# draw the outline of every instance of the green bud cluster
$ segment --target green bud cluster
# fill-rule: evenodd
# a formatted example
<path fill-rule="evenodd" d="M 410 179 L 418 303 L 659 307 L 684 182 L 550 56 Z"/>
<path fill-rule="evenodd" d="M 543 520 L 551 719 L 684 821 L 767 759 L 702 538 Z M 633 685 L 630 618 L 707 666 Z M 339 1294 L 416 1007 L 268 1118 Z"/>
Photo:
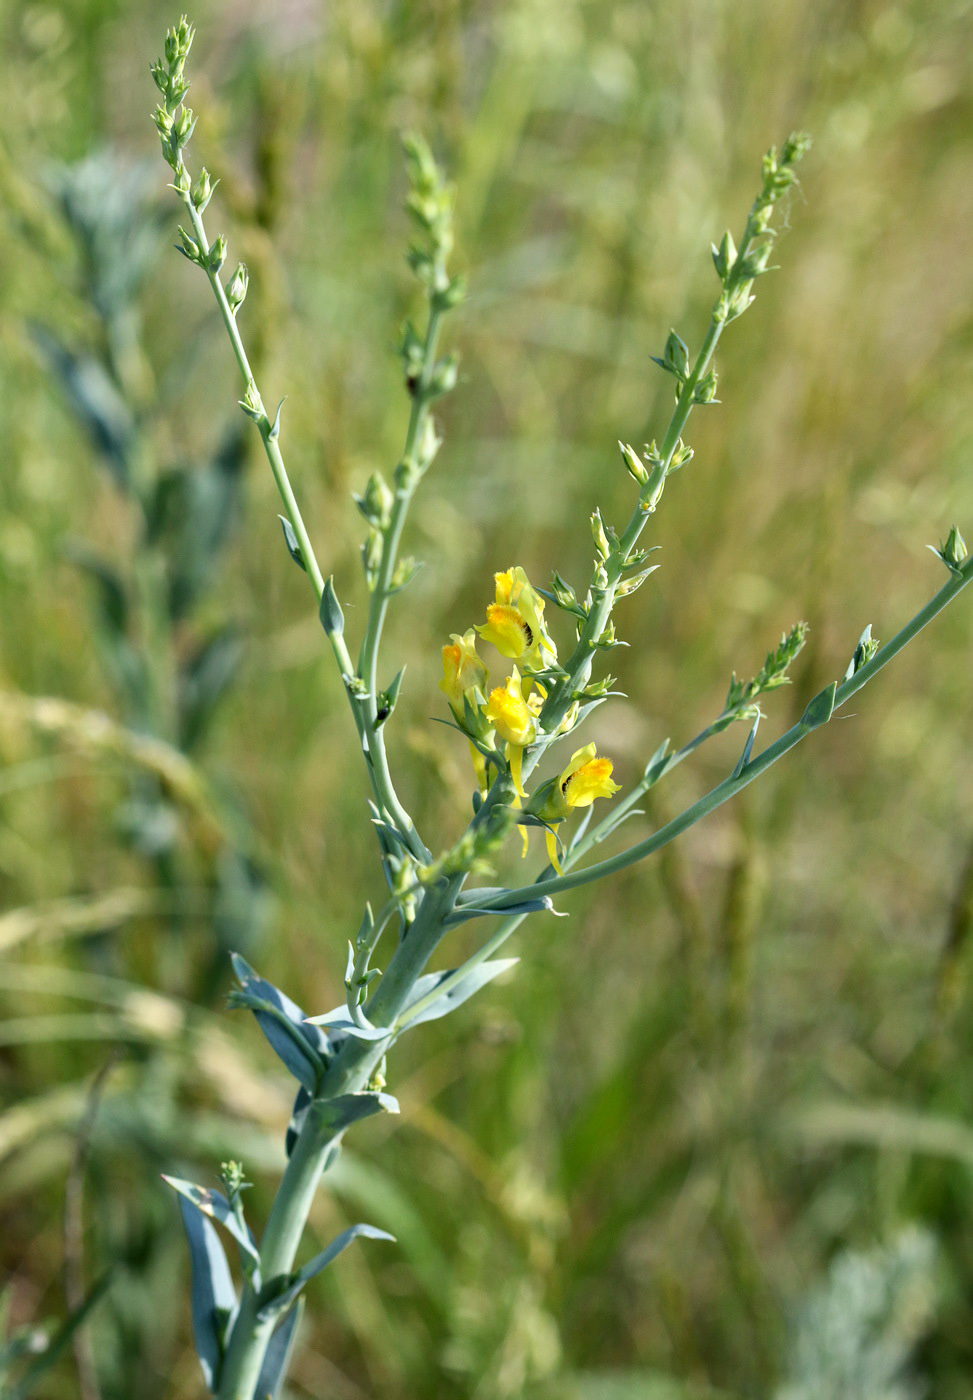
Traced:
<path fill-rule="evenodd" d="M 196 31 L 184 15 L 176 27 L 169 29 L 166 37 L 164 58 L 159 59 L 149 68 L 163 101 L 156 109 L 154 117 L 161 136 L 164 157 L 173 169 L 177 168 L 181 151 L 190 139 L 196 122 L 192 109 L 181 105 L 190 86 L 185 74 L 185 66 Z"/>
<path fill-rule="evenodd" d="M 807 624 L 803 620 L 782 636 L 779 645 L 768 653 L 760 670 L 749 682 L 741 682 L 733 672 L 725 704 L 722 728 L 739 719 L 755 719 L 758 711 L 754 703 L 759 696 L 790 683 L 789 668 L 805 644 L 808 630 Z"/>
<path fill-rule="evenodd" d="M 465 296 L 465 284 L 461 278 L 448 276 L 445 265 L 453 246 L 453 219 L 454 189 L 445 179 L 426 141 L 419 134 L 411 133 L 403 138 L 410 189 L 406 202 L 407 208 L 424 237 L 410 246 L 407 256 L 410 265 L 417 276 L 431 291 L 435 309 L 446 310 L 458 304 Z"/>
<path fill-rule="evenodd" d="M 728 323 L 744 313 L 753 302 L 752 286 L 756 278 L 772 270 L 770 261 L 776 234 L 770 223 L 773 206 L 797 182 L 795 167 L 810 147 L 810 138 L 801 132 L 791 136 L 784 144 L 779 154 L 773 146 L 763 159 L 763 183 L 749 216 L 742 251 L 738 252 L 731 233 L 725 233 L 719 245 L 711 246 L 714 265 L 723 289 L 714 314 L 721 323 Z M 696 402 L 713 402 L 715 399 L 697 399 Z M 752 241 L 758 238 L 765 240 L 754 246 Z"/>

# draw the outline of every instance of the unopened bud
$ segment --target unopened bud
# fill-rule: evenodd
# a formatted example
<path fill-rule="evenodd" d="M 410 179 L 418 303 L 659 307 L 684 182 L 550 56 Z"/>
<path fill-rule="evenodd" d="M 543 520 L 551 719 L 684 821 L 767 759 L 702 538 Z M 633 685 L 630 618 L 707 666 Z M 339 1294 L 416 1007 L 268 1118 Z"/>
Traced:
<path fill-rule="evenodd" d="M 933 546 L 929 546 L 943 561 L 951 571 L 958 573 L 962 571 L 962 566 L 968 555 L 968 549 L 965 541 L 958 528 L 954 525 L 950 530 L 945 542 L 937 549 Z"/>
<path fill-rule="evenodd" d="M 387 526 L 395 499 L 392 491 L 380 473 L 370 475 L 363 494 L 353 496 L 356 504 L 363 515 L 369 523 L 381 527 Z"/>
<path fill-rule="evenodd" d="M 174 119 L 171 132 L 171 143 L 177 149 L 186 146 L 191 138 L 196 124 L 196 119 L 191 108 L 184 106 Z"/>
<path fill-rule="evenodd" d="M 456 385 L 458 374 L 458 355 L 452 353 L 436 363 L 429 381 L 428 392 L 430 397 L 437 397 L 451 391 Z"/>
<path fill-rule="evenodd" d="M 200 259 L 200 249 L 198 244 L 182 226 L 179 226 L 177 230 L 181 240 L 181 244 L 175 245 L 178 251 L 182 252 L 191 262 L 198 263 Z"/>
<path fill-rule="evenodd" d="M 628 472 L 639 485 L 645 485 L 648 480 L 648 471 L 643 461 L 629 444 L 619 442 L 619 447 Z"/>
<path fill-rule="evenodd" d="M 227 248 L 226 238 L 221 234 L 211 245 L 207 259 L 209 270 L 215 273 L 220 271 L 226 260 Z"/>
<path fill-rule="evenodd" d="M 708 404 L 720 402 L 716 399 L 717 377 L 715 370 L 710 370 L 704 377 L 697 382 L 693 394 L 693 401 L 697 404 Z"/>
<path fill-rule="evenodd" d="M 243 262 L 239 262 L 236 267 L 226 286 L 226 296 L 232 312 L 235 314 L 246 298 L 249 282 L 249 276 L 247 267 Z"/>
<path fill-rule="evenodd" d="M 600 512 L 597 508 L 590 517 L 590 522 L 593 540 L 598 553 L 603 560 L 609 558 L 610 548 L 609 543 Z"/>
<path fill-rule="evenodd" d="M 198 212 L 202 213 L 206 208 L 219 181 L 213 182 L 209 173 L 205 167 L 200 171 L 198 179 L 192 190 L 192 201 Z"/>

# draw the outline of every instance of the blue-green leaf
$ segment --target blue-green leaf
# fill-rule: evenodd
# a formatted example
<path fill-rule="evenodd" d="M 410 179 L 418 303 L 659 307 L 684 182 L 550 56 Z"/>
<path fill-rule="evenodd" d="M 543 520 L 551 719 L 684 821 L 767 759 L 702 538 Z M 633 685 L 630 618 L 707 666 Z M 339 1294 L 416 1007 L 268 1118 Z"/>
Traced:
<path fill-rule="evenodd" d="M 346 1005 L 341 1005 L 333 1010 L 308 1019 L 307 1024 L 314 1026 L 320 1026 L 331 1032 L 337 1032 L 368 1041 L 375 1041 L 388 1038 L 392 1033 L 389 1027 L 359 1026 L 351 1016 Z"/>
<path fill-rule="evenodd" d="M 217 1190 L 199 1186 L 186 1180 L 163 1175 L 163 1179 L 182 1197 L 193 1205 L 203 1215 L 222 1224 L 236 1241 L 244 1253 L 258 1266 L 255 1281 L 259 1278 L 259 1254 L 249 1229 L 241 1223 L 227 1199 Z"/>
<path fill-rule="evenodd" d="M 208 1389 L 216 1393 L 227 1334 L 237 1307 L 237 1298 L 224 1250 L 214 1226 L 184 1195 L 179 1196 L 179 1205 L 188 1240 L 191 1260 L 191 1308 L 196 1349 Z"/>
<path fill-rule="evenodd" d="M 327 1038 L 307 1020 L 303 1010 L 275 986 L 259 976 L 240 954 L 233 953 L 230 957 L 241 991 L 231 993 L 230 1005 L 251 1009 L 271 1047 L 293 1075 L 310 1092 L 314 1093 L 327 1062 Z"/>
<path fill-rule="evenodd" d="M 396 1114 L 400 1112 L 398 1101 L 391 1095 L 378 1092 L 369 1091 L 342 1095 L 323 1101 L 316 1107 L 321 1116 L 321 1122 L 330 1128 L 332 1135 L 342 1134 L 352 1123 L 381 1112 L 386 1112 Z"/>
<path fill-rule="evenodd" d="M 283 516 L 278 516 L 283 530 L 286 545 L 291 556 L 301 569 L 307 571 L 297 537 L 290 520 Z"/>
<path fill-rule="evenodd" d="M 418 980 L 414 989 L 415 995 L 399 1017 L 399 1026 L 403 1028 L 444 1017 L 471 997 L 479 990 L 518 962 L 518 958 L 490 960 L 477 964 L 464 973 L 462 969 L 427 975 Z M 410 1015 L 413 1007 L 418 1008 Z"/>
<path fill-rule="evenodd" d="M 395 1243 L 395 1237 L 387 1232 L 366 1224 L 356 1224 L 343 1231 L 327 1248 L 316 1256 L 295 1275 L 282 1291 L 270 1296 L 258 1306 L 257 1319 L 265 1320 L 286 1309 L 301 1292 L 308 1282 L 327 1267 L 358 1237 L 386 1240 Z M 263 1292 L 268 1293 L 270 1285 Z"/>

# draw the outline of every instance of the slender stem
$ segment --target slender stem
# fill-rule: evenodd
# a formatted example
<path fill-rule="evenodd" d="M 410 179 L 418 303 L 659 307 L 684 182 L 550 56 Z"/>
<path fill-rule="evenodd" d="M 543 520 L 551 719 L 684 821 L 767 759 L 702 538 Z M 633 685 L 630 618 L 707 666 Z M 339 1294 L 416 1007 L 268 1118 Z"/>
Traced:
<path fill-rule="evenodd" d="M 405 523 L 421 476 L 416 459 L 417 450 L 429 411 L 429 386 L 435 363 L 443 313 L 434 301 L 431 306 L 424 345 L 421 371 L 414 390 L 402 461 L 406 469 L 397 485 L 391 517 L 384 535 L 382 555 L 375 587 L 372 594 L 368 621 L 359 659 L 359 673 L 368 689 L 371 704 L 377 704 L 377 658 L 389 602 L 392 595 L 391 586 Z"/>
<path fill-rule="evenodd" d="M 706 374 L 725 324 L 714 315 L 690 374 L 682 386 L 659 455 L 660 459 L 649 485 L 633 511 L 617 546 L 607 563 L 607 584 L 591 586 L 592 604 L 573 653 L 565 664 L 565 674 L 552 689 L 541 713 L 539 724 L 548 732 L 555 735 L 577 692 L 587 681 L 595 652 L 595 645 L 609 621 L 624 570 L 625 561 L 637 542 L 655 506 L 647 507 L 644 503 L 655 487 L 661 489 L 683 430 L 694 405 L 694 392 L 699 381 Z M 525 772 L 532 771 L 547 745 L 540 744 L 525 760 Z"/>
<path fill-rule="evenodd" d="M 624 869 L 654 853 L 732 797 L 765 771 L 823 722 L 810 720 L 807 714 L 758 757 L 752 760 L 651 836 L 615 856 L 574 872 L 542 879 L 532 884 L 486 901 L 482 907 L 502 912 L 522 901 L 525 896 L 553 895 L 600 879 Z M 849 679 L 837 687 L 834 697 L 834 709 L 844 704 L 888 664 L 938 613 L 944 609 L 973 578 L 973 560 L 973 555 L 914 618 Z"/>
<path fill-rule="evenodd" d="M 279 446 L 267 414 L 264 410 L 258 423 L 264 447 L 278 490 L 289 516 L 307 573 L 319 602 L 324 592 L 324 580 L 287 472 Z M 203 264 L 219 308 L 245 388 L 252 386 L 256 392 L 256 381 L 239 330 L 234 312 L 229 303 L 218 272 Z M 209 253 L 210 247 L 202 218 L 189 193 L 181 196 L 193 226 L 196 240 L 204 257 Z M 186 169 L 181 152 L 176 169 L 177 180 Z"/>
<path fill-rule="evenodd" d="M 301 557 L 319 604 L 324 592 L 324 579 L 287 472 L 277 435 L 263 404 L 234 314 L 218 273 L 204 265 L 210 246 L 202 217 L 189 194 L 182 195 L 203 259 L 203 264 L 222 317 L 244 385 L 260 412 L 256 421 L 266 455 L 289 520 L 294 531 Z M 367 702 L 358 698 L 349 685 L 355 671 L 343 634 L 328 631 L 328 639 L 345 686 L 375 796 L 381 807 L 409 841 L 418 860 L 429 859 L 429 852 L 415 831 L 414 824 L 394 791 L 381 729 L 376 727 L 377 699 L 373 680 Z M 385 607 L 377 614 L 372 600 L 376 626 L 370 617 L 369 636 L 374 632 L 373 652 L 376 656 Z M 421 421 L 411 429 L 406 453 L 414 452 Z M 388 571 L 383 591 L 387 605 L 388 588 L 395 562 L 393 545 Z M 181 154 L 176 169 L 177 181 L 186 168 Z M 404 518 L 404 509 L 398 527 L 399 535 Z M 432 354 L 436 346 L 432 338 Z"/>
<path fill-rule="evenodd" d="M 434 368 L 443 313 L 433 295 L 424 345 L 421 371 L 413 391 L 412 406 L 390 520 L 384 532 L 381 560 L 371 599 L 367 625 L 360 652 L 358 673 L 366 688 L 366 697 L 363 703 L 369 730 L 372 761 L 386 797 L 387 810 L 407 839 L 416 857 L 422 861 L 430 859 L 430 852 L 416 832 L 412 819 L 397 798 L 392 785 L 383 730 L 378 724 L 378 656 L 398 558 L 398 552 L 408 513 L 422 474 L 416 455 L 424 432 L 431 399 L 429 387 Z"/>

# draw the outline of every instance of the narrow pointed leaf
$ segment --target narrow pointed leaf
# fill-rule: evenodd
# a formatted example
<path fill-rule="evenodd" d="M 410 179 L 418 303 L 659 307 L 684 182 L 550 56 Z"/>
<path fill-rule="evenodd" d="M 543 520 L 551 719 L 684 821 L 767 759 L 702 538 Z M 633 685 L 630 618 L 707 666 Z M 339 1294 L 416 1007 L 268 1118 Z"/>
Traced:
<path fill-rule="evenodd" d="M 412 1026 L 444 1017 L 470 998 L 484 986 L 514 966 L 519 958 L 489 960 L 476 965 L 464 974 L 462 969 L 427 976 L 419 979 L 414 990 L 419 993 L 404 1010 L 399 1019 L 400 1027 Z"/>
<path fill-rule="evenodd" d="M 488 907 L 485 900 L 483 908 L 467 905 L 457 909 L 445 919 L 447 927 L 454 927 L 477 917 L 497 916 L 501 913 L 504 917 L 537 912 L 549 912 L 559 916 L 549 896 L 529 897 L 514 905 L 504 905 L 502 910 Z M 537 825 L 548 829 L 547 824 L 535 818 L 529 818 L 529 814 L 523 814 L 526 819 L 524 825 Z M 505 894 L 511 891 L 498 890 L 497 894 Z"/>
<path fill-rule="evenodd" d="M 186 1197 L 179 1195 L 179 1206 L 188 1240 L 191 1260 L 191 1307 L 195 1345 L 208 1389 L 215 1393 L 218 1385 L 226 1332 L 237 1307 L 237 1299 L 227 1259 L 217 1232 L 207 1217 L 194 1207 Z"/>
<path fill-rule="evenodd" d="M 283 516 L 277 516 L 280 520 L 288 550 L 292 558 L 302 570 L 307 571 L 296 534 L 290 520 Z"/>
<path fill-rule="evenodd" d="M 309 1281 L 325 1269 L 358 1237 L 377 1239 L 395 1242 L 395 1237 L 387 1232 L 367 1224 L 356 1224 L 343 1231 L 327 1248 L 316 1256 L 295 1275 L 289 1285 L 281 1292 L 270 1298 L 258 1308 L 257 1317 L 264 1320 L 287 1308 L 301 1292 Z"/>
<path fill-rule="evenodd" d="M 181 1196 L 205 1216 L 222 1224 L 244 1252 L 259 1266 L 259 1253 L 249 1230 L 240 1223 L 226 1198 L 218 1190 L 202 1187 L 186 1180 L 163 1175 L 163 1179 Z"/>
<path fill-rule="evenodd" d="M 392 1033 L 389 1027 L 359 1026 L 350 1014 L 345 1004 L 329 1012 L 308 1019 L 308 1025 L 323 1027 L 330 1032 L 339 1032 L 361 1040 L 374 1041 L 388 1038 Z"/>
<path fill-rule="evenodd" d="M 807 730 L 812 730 L 828 722 L 834 712 L 837 683 L 833 682 L 810 701 L 801 719 L 801 723 Z"/>
<path fill-rule="evenodd" d="M 758 729 L 761 716 L 759 710 L 755 717 L 743 750 L 739 759 L 731 776 L 735 779 L 741 776 L 750 759 Z"/>
<path fill-rule="evenodd" d="M 230 958 L 241 990 L 231 996 L 232 1005 L 247 1007 L 252 1010 L 265 1037 L 278 1056 L 299 1082 L 313 1094 L 328 1057 L 327 1038 L 309 1023 L 303 1010 L 280 990 L 259 975 L 239 954 L 233 953 Z"/>

